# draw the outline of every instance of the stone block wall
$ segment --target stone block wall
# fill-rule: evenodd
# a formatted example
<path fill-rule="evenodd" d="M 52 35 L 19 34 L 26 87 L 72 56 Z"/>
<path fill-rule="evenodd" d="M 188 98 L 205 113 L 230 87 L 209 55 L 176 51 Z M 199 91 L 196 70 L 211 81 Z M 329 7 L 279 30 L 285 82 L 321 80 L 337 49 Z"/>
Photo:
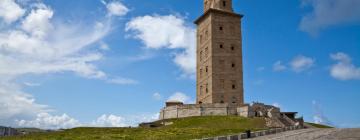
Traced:
<path fill-rule="evenodd" d="M 237 106 L 233 106 L 226 104 L 188 104 L 186 105 L 180 105 L 176 106 L 164 107 L 160 112 L 160 120 L 164 119 L 181 118 L 197 116 L 220 116 L 233 115 L 237 115 Z"/>

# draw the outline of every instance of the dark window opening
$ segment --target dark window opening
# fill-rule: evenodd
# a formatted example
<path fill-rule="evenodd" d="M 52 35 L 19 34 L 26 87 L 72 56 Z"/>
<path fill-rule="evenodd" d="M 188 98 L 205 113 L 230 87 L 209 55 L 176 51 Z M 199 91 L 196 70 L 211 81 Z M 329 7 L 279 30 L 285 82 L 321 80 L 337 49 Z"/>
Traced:
<path fill-rule="evenodd" d="M 223 48 L 223 45 L 221 43 L 220 48 Z"/>
<path fill-rule="evenodd" d="M 201 100 L 199 103 L 200 104 L 202 104 Z"/>
<path fill-rule="evenodd" d="M 221 27 L 220 25 L 219 30 L 221 30 L 222 32 L 223 28 L 222 25 Z"/>
<path fill-rule="evenodd" d="M 236 48 L 233 46 L 231 46 L 231 50 L 234 50 Z"/>
<path fill-rule="evenodd" d="M 236 89 L 236 87 L 233 83 L 232 88 L 232 89 Z"/>
<path fill-rule="evenodd" d="M 224 103 L 224 101 L 220 101 L 220 103 Z"/>
<path fill-rule="evenodd" d="M 206 66 L 206 72 L 208 72 L 208 66 Z"/>
<path fill-rule="evenodd" d="M 208 88 L 206 88 L 206 93 L 208 93 Z"/>
<path fill-rule="evenodd" d="M 232 68 L 236 67 L 235 66 L 235 65 L 236 64 L 232 63 Z"/>
<path fill-rule="evenodd" d="M 223 7 L 226 7 L 226 1 L 223 1 Z"/>
<path fill-rule="evenodd" d="M 234 104 L 237 102 L 232 102 Z"/>

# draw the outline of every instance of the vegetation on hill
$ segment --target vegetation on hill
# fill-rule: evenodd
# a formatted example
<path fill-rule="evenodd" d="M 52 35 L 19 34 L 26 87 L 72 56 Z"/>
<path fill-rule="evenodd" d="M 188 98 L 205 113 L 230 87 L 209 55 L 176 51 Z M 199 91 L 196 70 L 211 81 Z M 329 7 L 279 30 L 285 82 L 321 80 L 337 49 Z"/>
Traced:
<path fill-rule="evenodd" d="M 335 128 L 333 127 L 321 124 L 311 123 L 306 123 L 314 127 L 319 128 Z"/>
<path fill-rule="evenodd" d="M 265 122 L 264 118 L 246 118 L 234 116 L 210 116 L 208 117 L 195 117 L 179 119 L 166 120 L 166 122 L 172 122 L 172 125 L 165 126 L 154 128 L 85 128 L 77 128 L 61 131 L 63 132 L 36 133 L 23 136 L 8 137 L 2 139 L 9 140 L 94 140 L 100 140 L 114 140 L 112 139 L 121 140 L 184 140 L 216 136 L 223 135 L 233 134 L 243 132 L 247 130 L 259 130 L 266 129 Z"/>

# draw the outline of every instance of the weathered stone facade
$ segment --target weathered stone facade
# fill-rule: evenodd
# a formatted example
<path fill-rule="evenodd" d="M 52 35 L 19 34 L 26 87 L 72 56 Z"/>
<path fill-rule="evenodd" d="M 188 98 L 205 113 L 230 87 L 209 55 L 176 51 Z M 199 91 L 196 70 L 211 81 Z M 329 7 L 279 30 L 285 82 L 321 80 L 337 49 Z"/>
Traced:
<path fill-rule="evenodd" d="M 241 22 L 242 15 L 234 13 L 232 9 L 232 0 L 204 0 L 204 14 L 194 22 L 198 25 L 197 32 L 197 104 L 224 103 L 238 105 L 244 104 L 243 83 L 242 49 Z"/>

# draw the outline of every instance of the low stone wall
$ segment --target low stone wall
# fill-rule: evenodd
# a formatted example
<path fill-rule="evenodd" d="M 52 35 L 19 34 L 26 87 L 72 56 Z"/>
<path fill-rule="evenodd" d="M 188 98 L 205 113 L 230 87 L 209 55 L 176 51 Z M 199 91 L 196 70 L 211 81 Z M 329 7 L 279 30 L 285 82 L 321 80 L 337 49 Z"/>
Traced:
<path fill-rule="evenodd" d="M 228 104 L 188 104 L 184 105 L 179 105 L 166 107 L 160 110 L 160 120 L 167 119 L 177 118 L 181 118 L 197 116 L 222 116 L 233 115 L 237 115 L 237 110 L 238 106 L 232 106 Z"/>
<path fill-rule="evenodd" d="M 250 137 L 248 137 L 248 134 L 244 133 L 237 134 L 225 136 L 220 136 L 211 138 L 207 138 L 199 139 L 200 140 L 237 140 L 253 138 L 261 136 L 263 136 L 275 134 L 287 131 L 297 130 L 299 129 L 303 129 L 303 127 L 301 126 L 288 126 L 290 127 L 278 128 L 274 128 L 266 130 L 259 131 L 253 132 L 250 133 Z"/>

